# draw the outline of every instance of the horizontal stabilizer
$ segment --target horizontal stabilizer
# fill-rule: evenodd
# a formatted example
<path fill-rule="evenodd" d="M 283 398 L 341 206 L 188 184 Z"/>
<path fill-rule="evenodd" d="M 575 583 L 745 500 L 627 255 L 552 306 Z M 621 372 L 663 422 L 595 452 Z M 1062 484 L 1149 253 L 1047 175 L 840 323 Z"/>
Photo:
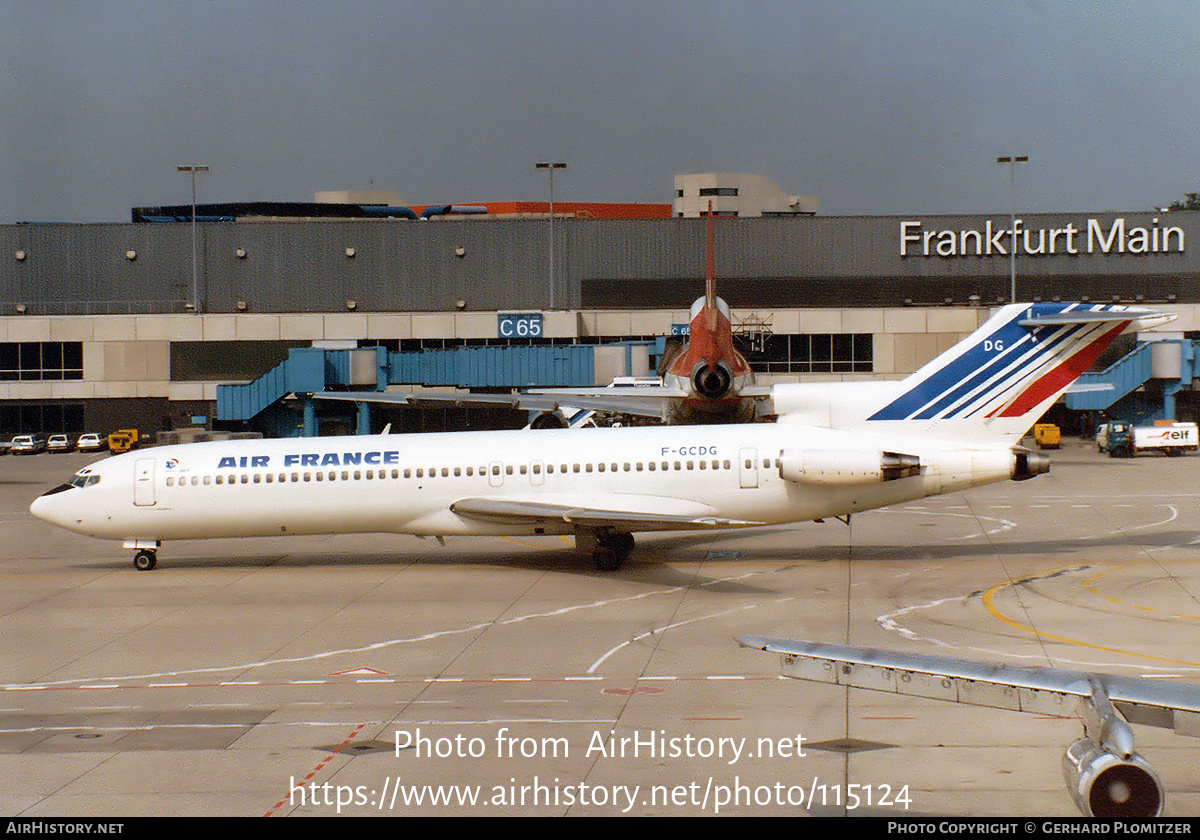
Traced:
<path fill-rule="evenodd" d="M 1057 326 L 1079 324 L 1114 323 L 1133 320 L 1137 325 L 1137 329 L 1145 329 L 1174 320 L 1175 316 L 1151 310 L 1130 308 L 1117 310 L 1077 310 L 1043 313 L 1019 320 L 1019 326 L 1026 327 Z"/>

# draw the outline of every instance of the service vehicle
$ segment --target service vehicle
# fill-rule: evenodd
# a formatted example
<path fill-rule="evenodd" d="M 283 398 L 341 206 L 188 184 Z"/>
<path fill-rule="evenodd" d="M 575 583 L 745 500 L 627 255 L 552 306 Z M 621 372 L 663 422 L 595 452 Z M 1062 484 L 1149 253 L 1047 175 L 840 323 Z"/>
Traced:
<path fill-rule="evenodd" d="M 1061 432 L 1056 424 L 1035 424 L 1033 428 L 1035 441 L 1041 449 L 1058 449 L 1061 445 Z"/>
<path fill-rule="evenodd" d="M 119 454 L 127 452 L 136 447 L 138 443 L 138 431 L 135 429 L 122 429 L 113 433 L 108 436 L 108 448 L 114 454 Z"/>
<path fill-rule="evenodd" d="M 1097 451 L 1109 453 L 1110 457 L 1129 457 L 1148 452 L 1161 452 L 1169 456 L 1178 456 L 1197 449 L 1200 439 L 1200 430 L 1194 422 L 1169 422 L 1146 426 L 1136 426 L 1128 422 L 1117 421 L 1101 424 L 1098 428 L 1096 438 Z"/>

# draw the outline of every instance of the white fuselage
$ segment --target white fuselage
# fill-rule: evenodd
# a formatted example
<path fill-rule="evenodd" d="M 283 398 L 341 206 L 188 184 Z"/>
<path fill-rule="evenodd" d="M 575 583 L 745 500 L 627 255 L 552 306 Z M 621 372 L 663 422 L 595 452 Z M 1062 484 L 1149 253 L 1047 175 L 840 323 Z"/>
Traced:
<path fill-rule="evenodd" d="M 153 448 L 101 460 L 87 470 L 89 481 L 39 497 L 30 508 L 36 516 L 76 532 L 102 538 L 145 541 L 224 537 L 383 532 L 422 535 L 571 533 L 571 519 L 495 521 L 456 514 L 451 506 L 463 499 L 566 505 L 590 509 L 648 510 L 663 515 L 707 516 L 736 524 L 777 524 L 841 515 L 1007 478 L 1013 475 L 1014 456 L 1008 444 L 961 446 L 924 437 L 872 440 L 869 434 L 790 424 L 451 433 L 213 442 Z M 814 468 L 799 478 L 781 476 L 781 457 L 791 463 L 807 453 L 810 464 L 877 462 L 879 453 L 898 451 L 920 458 L 920 473 L 888 481 Z M 653 521 L 626 530 L 660 530 L 671 526 Z"/>

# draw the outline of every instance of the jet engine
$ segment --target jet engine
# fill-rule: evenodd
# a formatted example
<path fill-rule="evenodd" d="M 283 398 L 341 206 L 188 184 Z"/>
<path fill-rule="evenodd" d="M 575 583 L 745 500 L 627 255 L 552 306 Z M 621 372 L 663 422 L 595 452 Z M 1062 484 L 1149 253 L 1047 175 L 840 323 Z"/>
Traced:
<path fill-rule="evenodd" d="M 693 368 L 691 375 L 692 386 L 697 394 L 708 399 L 719 399 L 725 396 L 730 390 L 733 384 L 733 374 L 727 362 L 719 360 L 714 367 L 703 361 L 698 362 Z"/>
<path fill-rule="evenodd" d="M 1026 480 L 1041 474 L 1048 473 L 1050 469 L 1050 461 L 1049 457 L 1041 453 L 1034 452 L 1020 448 L 1014 448 L 1015 459 L 1012 476 L 1013 480 L 1020 481 Z"/>
<path fill-rule="evenodd" d="M 529 428 L 534 429 L 557 429 L 568 428 L 569 422 L 565 415 L 559 410 L 548 411 L 540 412 L 530 423 Z"/>
<path fill-rule="evenodd" d="M 1134 751 L 1123 757 L 1109 751 L 1087 738 L 1080 738 L 1071 744 L 1062 758 L 1063 778 L 1069 793 L 1082 815 L 1090 817 L 1143 818 L 1162 816 L 1165 798 L 1163 787 L 1157 775 L 1147 762 Z"/>
<path fill-rule="evenodd" d="M 921 467 L 920 459 L 916 456 L 875 450 L 863 451 L 815 450 L 784 451 L 779 456 L 779 473 L 782 478 L 795 482 L 828 485 L 848 485 L 873 483 L 893 480 L 919 474 Z"/>
<path fill-rule="evenodd" d="M 1079 810 L 1086 816 L 1129 818 L 1161 817 L 1164 803 L 1164 792 L 1158 776 L 1144 759 L 1135 752 L 1132 728 L 1115 710 L 1102 682 L 1093 675 L 1090 679 L 1092 693 L 1080 702 L 1080 714 L 1084 724 L 1084 736 L 1069 746 L 1062 760 L 1063 775 L 1068 791 Z"/>

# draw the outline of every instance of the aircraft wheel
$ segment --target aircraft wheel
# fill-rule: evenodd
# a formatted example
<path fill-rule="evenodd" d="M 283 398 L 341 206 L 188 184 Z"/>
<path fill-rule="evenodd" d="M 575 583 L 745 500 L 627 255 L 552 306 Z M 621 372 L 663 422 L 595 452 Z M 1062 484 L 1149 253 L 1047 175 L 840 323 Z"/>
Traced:
<path fill-rule="evenodd" d="M 623 562 L 623 557 L 611 547 L 602 547 L 593 552 L 593 560 L 598 571 L 616 571 L 620 569 Z"/>
<path fill-rule="evenodd" d="M 155 568 L 157 560 L 156 553 L 152 551 L 143 549 L 136 553 L 134 559 L 134 566 L 139 571 L 149 571 Z"/>

